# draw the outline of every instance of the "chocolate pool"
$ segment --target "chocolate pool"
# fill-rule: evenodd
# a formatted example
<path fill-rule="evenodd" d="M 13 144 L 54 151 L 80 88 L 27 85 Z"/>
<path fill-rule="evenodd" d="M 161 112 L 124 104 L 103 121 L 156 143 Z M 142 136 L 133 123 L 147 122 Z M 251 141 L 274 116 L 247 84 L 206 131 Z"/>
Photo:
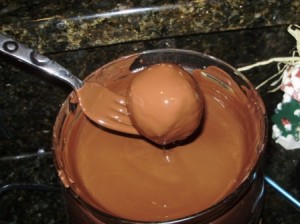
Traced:
<path fill-rule="evenodd" d="M 54 126 L 53 141 L 56 169 L 65 189 L 65 196 L 70 223 L 187 223 L 238 224 L 258 223 L 262 205 L 264 186 L 261 168 L 262 158 L 266 141 L 266 118 L 264 105 L 259 95 L 248 80 L 240 73 L 229 65 L 213 57 L 192 51 L 173 49 L 160 49 L 126 56 L 105 65 L 88 76 L 85 82 L 96 82 L 121 95 L 126 99 L 131 83 L 144 71 L 157 64 L 171 64 L 182 68 L 197 84 L 197 94 L 201 95 L 201 101 L 196 110 L 189 115 L 179 113 L 182 123 L 193 127 L 193 132 L 183 139 L 166 144 L 158 144 L 141 135 L 133 135 L 110 130 L 102 127 L 87 118 L 81 110 L 76 93 L 71 93 L 62 106 Z M 147 105 L 163 118 L 161 123 L 155 131 L 168 120 L 172 120 L 178 113 L 166 112 Z M 138 124 L 158 124 L 152 116 L 139 116 Z M 144 82 L 144 88 L 149 90 L 143 92 L 145 96 L 158 86 L 159 80 L 157 85 Z M 201 117 L 196 115 L 196 124 L 189 119 L 201 108 Z M 177 90 L 176 100 L 181 100 Z M 174 131 L 172 127 L 165 135 Z"/>

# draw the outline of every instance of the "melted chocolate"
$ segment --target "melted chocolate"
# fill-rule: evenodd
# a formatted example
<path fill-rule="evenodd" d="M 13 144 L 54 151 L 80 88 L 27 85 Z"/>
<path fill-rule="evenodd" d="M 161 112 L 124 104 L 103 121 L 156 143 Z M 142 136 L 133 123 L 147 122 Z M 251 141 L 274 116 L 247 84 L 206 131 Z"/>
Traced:
<path fill-rule="evenodd" d="M 260 125 L 256 118 L 257 112 L 251 101 L 243 92 L 244 90 L 239 88 L 225 72 L 215 67 L 208 67 L 207 69 L 194 71 L 193 76 L 199 84 L 204 103 L 204 111 L 201 126 L 191 139 L 169 150 L 163 150 L 143 139 L 107 132 L 89 121 L 78 108 L 75 115 L 69 114 L 61 131 L 61 148 L 56 150 L 58 162 L 64 170 L 60 170 L 62 179 L 66 187 L 71 187 L 81 198 L 100 210 L 115 216 L 133 220 L 148 221 L 163 221 L 188 216 L 208 208 L 224 198 L 244 180 L 252 168 L 259 153 L 255 150 L 260 140 L 259 131 Z M 126 94 L 128 86 L 133 76 L 129 73 L 107 84 L 107 87 L 122 94 Z M 104 81 L 100 74 L 104 71 L 99 70 L 89 80 Z"/>
<path fill-rule="evenodd" d="M 177 65 L 173 64 L 157 64 L 143 70 L 135 75 L 135 78 L 131 81 L 127 95 L 127 106 L 131 120 L 136 129 L 145 137 L 159 144 L 164 145 L 180 140 L 184 140 L 196 130 L 200 123 L 203 106 L 202 98 L 197 83 L 188 72 Z"/>

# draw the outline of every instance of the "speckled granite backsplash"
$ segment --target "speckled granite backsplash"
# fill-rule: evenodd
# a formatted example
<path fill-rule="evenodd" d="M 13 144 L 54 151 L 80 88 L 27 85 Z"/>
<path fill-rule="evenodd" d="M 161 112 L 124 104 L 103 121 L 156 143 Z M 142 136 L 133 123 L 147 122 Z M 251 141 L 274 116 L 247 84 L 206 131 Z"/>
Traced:
<path fill-rule="evenodd" d="M 0 31 L 24 43 L 39 50 L 77 75 L 83 78 L 100 66 L 123 55 L 154 48 L 175 48 L 188 49 L 206 53 L 221 59 L 236 67 L 242 66 L 274 57 L 291 56 L 295 48 L 295 40 L 287 33 L 287 25 L 300 22 L 300 0 L 264 1 L 242 1 L 238 0 L 218 1 L 175 1 L 171 0 L 159 1 L 148 0 L 138 1 L 133 0 L 125 1 L 47 1 L 0 0 Z M 64 211 L 64 204 L 59 183 L 52 159 L 51 144 L 52 127 L 61 104 L 70 92 L 69 88 L 63 84 L 47 78 L 24 66 L 14 62 L 10 59 L 0 55 L 0 176 L 0 223 L 68 223 L 67 217 Z M 273 144 L 270 140 L 266 150 L 265 173 L 272 178 L 297 198 L 300 199 L 300 153 L 288 152 Z M 262 219 L 264 224 L 300 224 L 300 212 L 279 194 L 267 185 Z M 276 72 L 276 63 L 243 72 L 255 86 Z M 260 90 L 269 115 L 273 114 L 275 106 L 282 98 L 282 92 L 268 93 L 268 86 Z"/>
<path fill-rule="evenodd" d="M 45 52 L 51 52 L 93 47 L 140 40 L 145 40 L 194 34 L 224 31 L 278 25 L 282 25 L 299 22 L 300 18 L 300 4 L 298 0 L 280 0 L 259 1 L 231 0 L 224 1 L 214 0 L 195 0 L 191 1 L 179 0 L 165 0 L 161 1 L 151 0 L 138 1 L 134 0 L 122 1 L 78 1 L 74 0 L 68 1 L 53 1 L 49 0 L 39 1 L 20 1 L 2 0 L 0 3 L 1 31 L 17 38 Z"/>

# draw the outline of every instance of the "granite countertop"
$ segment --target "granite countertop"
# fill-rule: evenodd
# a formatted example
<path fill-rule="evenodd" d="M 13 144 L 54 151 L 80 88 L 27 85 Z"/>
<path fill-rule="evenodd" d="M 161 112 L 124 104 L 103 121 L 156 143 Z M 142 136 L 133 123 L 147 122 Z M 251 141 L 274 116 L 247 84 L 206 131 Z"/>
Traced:
<path fill-rule="evenodd" d="M 11 36 L 39 50 L 67 68 L 82 79 L 100 66 L 121 56 L 149 49 L 164 48 L 176 48 L 194 50 L 212 55 L 225 61 L 237 68 L 249 64 L 274 57 L 291 56 L 295 48 L 295 40 L 287 33 L 287 25 L 300 22 L 300 1 L 242 1 L 238 0 L 218 1 L 176 1 L 172 0 L 158 1 L 151 0 L 135 1 L 74 1 L 15 1 L 1 0 L 0 5 L 0 31 Z M 71 90 L 63 84 L 47 78 L 26 67 L 0 55 L 0 82 L 1 86 L 0 101 L 0 187 L 10 185 L 0 191 L 0 223 L 68 223 L 67 217 L 64 211 L 64 203 L 61 190 L 52 159 L 51 142 L 52 128 L 60 106 Z M 300 200 L 300 153 L 287 151 L 274 144 L 270 138 L 267 147 L 264 167 L 265 173 Z M 262 217 L 265 224 L 300 224 L 300 211 L 293 206 L 273 189 L 266 185 L 265 203 Z M 276 62 L 269 65 L 255 68 L 244 73 L 255 86 L 277 72 Z M 269 93 L 269 85 L 259 90 L 266 105 L 268 116 L 272 115 L 276 106 L 282 99 L 282 92 Z"/>
<path fill-rule="evenodd" d="M 44 52 L 53 52 L 110 45 L 124 42 L 145 40 L 203 33 L 207 33 L 250 28 L 265 27 L 295 23 L 300 22 L 300 3 L 296 0 L 283 0 L 279 1 L 273 0 L 266 1 L 236 0 L 221 1 L 217 0 L 195 0 L 191 1 L 179 0 L 145 0 L 139 1 L 135 0 L 121 1 L 78 1 L 74 0 L 68 1 L 58 1 L 46 0 L 40 1 L 2 0 L 0 4 L 1 32 L 6 33 L 35 47 Z"/>

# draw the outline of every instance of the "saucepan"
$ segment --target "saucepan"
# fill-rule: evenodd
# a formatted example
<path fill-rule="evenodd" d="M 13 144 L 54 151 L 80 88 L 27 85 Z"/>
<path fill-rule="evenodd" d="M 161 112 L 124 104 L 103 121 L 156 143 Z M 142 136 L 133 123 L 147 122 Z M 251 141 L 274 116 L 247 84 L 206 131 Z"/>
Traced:
<path fill-rule="evenodd" d="M 267 139 L 267 121 L 265 108 L 261 97 L 247 78 L 230 65 L 212 56 L 193 51 L 177 49 L 157 49 L 124 56 L 105 65 L 93 72 L 82 82 L 77 82 L 80 88 L 84 83 L 96 83 L 126 100 L 128 87 L 133 79 L 143 71 L 157 64 L 174 64 L 179 66 L 191 75 L 198 84 L 204 103 L 202 120 L 194 133 L 186 139 L 167 146 L 156 145 L 138 133 L 113 129 L 94 120 L 83 109 L 77 88 L 67 97 L 58 114 L 53 131 L 53 143 L 54 161 L 58 175 L 64 188 L 64 193 L 70 223 L 197 223 L 228 224 L 259 223 L 262 208 L 264 189 L 264 179 L 262 169 L 263 156 Z M 48 60 L 35 54 L 31 58 L 38 68 L 44 66 Z M 14 54 L 15 44 L 2 47 L 6 53 Z M 93 102 L 100 102 L 91 96 L 89 100 Z M 145 83 L 146 87 L 151 89 L 151 84 Z"/>
<path fill-rule="evenodd" d="M 126 84 L 131 76 L 136 76 L 135 71 L 140 71 L 155 64 L 164 63 L 178 64 L 191 74 L 196 77 L 204 94 L 205 114 L 200 128 L 191 138 L 167 149 L 161 148 L 153 144 L 142 137 L 111 131 L 97 125 L 89 120 L 83 113 L 78 102 L 78 97 L 73 93 L 67 98 L 59 113 L 54 127 L 53 144 L 55 155 L 55 163 L 60 177 L 65 187 L 65 193 L 67 208 L 72 223 L 224 223 L 258 223 L 262 208 L 264 185 L 262 170 L 262 163 L 267 137 L 267 122 L 265 109 L 261 98 L 252 85 L 242 74 L 232 67 L 219 59 L 198 52 L 175 49 L 158 49 L 126 56 L 109 63 L 89 75 L 86 81 L 97 79 L 113 91 L 126 95 Z M 198 139 L 209 125 L 213 125 L 215 132 L 209 136 L 212 142 L 217 143 L 208 150 L 208 155 L 196 153 L 203 150 L 203 145 L 197 146 Z M 212 202 L 204 206 L 200 205 L 216 188 L 224 190 L 218 199 L 214 198 Z M 219 109 L 229 107 L 229 117 L 221 114 L 219 110 L 210 107 L 210 97 L 216 100 Z M 220 176 L 226 176 L 231 168 L 236 172 L 236 176 L 229 181 L 222 182 Z M 193 195 L 187 192 L 199 183 L 196 179 L 207 187 L 199 187 L 200 195 Z M 205 121 L 209 114 L 225 117 L 215 122 Z M 190 176 L 189 171 L 195 166 L 197 171 Z M 156 160 L 157 153 L 161 155 L 162 161 Z M 230 129 L 233 121 L 238 128 Z M 227 142 L 235 142 L 230 147 L 226 146 Z M 225 151 L 230 152 L 231 156 L 227 157 Z M 194 152 L 190 145 L 198 149 Z M 195 153 L 189 157 L 184 154 Z M 182 168 L 176 169 L 177 165 Z"/>

